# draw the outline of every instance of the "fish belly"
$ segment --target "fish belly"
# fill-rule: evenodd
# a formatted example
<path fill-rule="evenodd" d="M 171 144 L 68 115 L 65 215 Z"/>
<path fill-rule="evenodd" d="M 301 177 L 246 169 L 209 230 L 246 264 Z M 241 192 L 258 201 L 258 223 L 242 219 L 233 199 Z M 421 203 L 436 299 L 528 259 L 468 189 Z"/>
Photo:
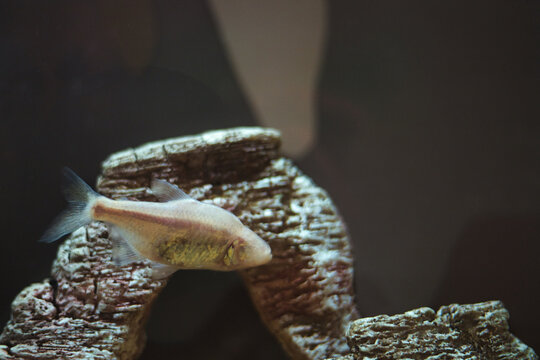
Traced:
<path fill-rule="evenodd" d="M 233 241 L 226 232 L 217 230 L 202 230 L 190 230 L 176 231 L 155 242 L 155 253 L 158 261 L 162 263 L 188 269 L 192 268 L 221 269 L 226 267 L 225 260 L 228 248 Z"/>

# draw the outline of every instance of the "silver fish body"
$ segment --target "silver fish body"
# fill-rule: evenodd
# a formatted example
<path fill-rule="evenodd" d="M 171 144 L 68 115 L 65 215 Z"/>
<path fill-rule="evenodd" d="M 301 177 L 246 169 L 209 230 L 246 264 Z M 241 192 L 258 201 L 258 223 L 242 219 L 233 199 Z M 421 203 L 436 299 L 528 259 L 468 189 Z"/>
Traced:
<path fill-rule="evenodd" d="M 203 203 L 191 198 L 174 185 L 162 180 L 153 180 L 151 190 L 160 200 L 169 200 L 161 203 L 120 200 L 112 200 L 97 194 L 70 170 L 66 169 L 64 173 L 69 184 L 64 191 L 70 205 L 66 211 L 58 217 L 49 230 L 42 237 L 41 241 L 51 242 L 92 221 L 104 221 L 112 231 L 110 237 L 113 243 L 113 261 L 120 266 L 138 261 L 149 260 L 151 264 L 154 278 L 163 278 L 180 269 L 205 269 L 227 271 L 247 268 L 264 264 L 271 260 L 271 250 L 267 243 L 247 227 L 243 225 L 235 215 L 215 205 Z"/>
<path fill-rule="evenodd" d="M 143 257 L 159 263 L 188 269 L 199 268 L 218 270 L 235 270 L 259 265 L 270 260 L 271 254 L 268 245 L 252 231 L 241 223 L 239 219 L 231 213 L 216 206 L 189 199 L 158 203 L 123 201 L 115 201 L 103 197 L 95 200 L 91 207 L 92 219 L 115 225 L 121 237 L 130 239 L 130 243 Z"/>

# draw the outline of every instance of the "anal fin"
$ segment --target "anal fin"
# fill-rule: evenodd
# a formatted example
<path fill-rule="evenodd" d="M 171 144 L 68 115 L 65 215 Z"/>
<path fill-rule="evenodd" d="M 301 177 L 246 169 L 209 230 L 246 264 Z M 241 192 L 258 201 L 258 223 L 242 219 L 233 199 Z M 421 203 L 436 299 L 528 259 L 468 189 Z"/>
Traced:
<path fill-rule="evenodd" d="M 165 278 L 169 276 L 176 271 L 180 269 L 179 268 L 174 266 L 167 265 L 155 262 L 151 262 L 151 271 L 152 269 L 151 275 L 154 280 L 157 280 Z"/>

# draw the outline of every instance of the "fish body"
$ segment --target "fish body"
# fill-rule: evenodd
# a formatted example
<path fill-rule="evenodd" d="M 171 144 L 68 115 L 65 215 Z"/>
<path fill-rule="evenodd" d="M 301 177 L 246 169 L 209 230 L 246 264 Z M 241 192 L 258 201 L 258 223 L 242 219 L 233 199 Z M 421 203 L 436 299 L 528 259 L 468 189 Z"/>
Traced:
<path fill-rule="evenodd" d="M 271 258 L 271 250 L 267 243 L 252 231 L 241 223 L 235 215 L 217 206 L 200 202 L 188 196 L 177 187 L 163 180 L 152 180 L 151 190 L 158 199 L 167 201 L 159 203 L 109 199 L 96 193 L 76 175 L 67 168 L 64 173 L 68 181 L 64 192 L 70 206 L 58 218 L 44 235 L 40 241 L 51 242 L 92 221 L 103 221 L 110 227 L 110 237 L 113 243 L 113 261 L 119 266 L 146 259 L 150 261 L 154 278 L 163 278 L 180 269 L 206 269 L 224 271 L 243 269 L 267 263 Z"/>

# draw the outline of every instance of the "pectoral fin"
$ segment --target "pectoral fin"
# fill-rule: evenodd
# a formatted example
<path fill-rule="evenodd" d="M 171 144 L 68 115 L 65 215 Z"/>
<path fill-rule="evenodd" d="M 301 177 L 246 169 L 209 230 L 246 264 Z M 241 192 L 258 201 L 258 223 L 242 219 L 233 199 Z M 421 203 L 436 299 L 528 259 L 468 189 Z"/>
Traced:
<path fill-rule="evenodd" d="M 113 246 L 112 253 L 112 257 L 113 263 L 117 266 L 123 266 L 135 262 L 140 262 L 146 259 L 140 255 L 137 250 L 132 247 L 126 239 L 126 235 L 122 234 L 121 230 L 116 227 L 112 225 L 109 225 L 110 231 L 110 238 Z"/>
<path fill-rule="evenodd" d="M 129 235 L 124 233 L 121 229 L 111 224 L 108 224 L 110 231 L 110 235 L 109 237 L 112 243 L 112 257 L 113 263 L 117 266 L 122 266 L 137 262 L 150 262 L 151 274 L 152 279 L 157 280 L 165 278 L 169 276 L 173 273 L 178 270 L 178 267 L 167 265 L 152 261 L 144 257 L 133 247 L 127 239 Z"/>

